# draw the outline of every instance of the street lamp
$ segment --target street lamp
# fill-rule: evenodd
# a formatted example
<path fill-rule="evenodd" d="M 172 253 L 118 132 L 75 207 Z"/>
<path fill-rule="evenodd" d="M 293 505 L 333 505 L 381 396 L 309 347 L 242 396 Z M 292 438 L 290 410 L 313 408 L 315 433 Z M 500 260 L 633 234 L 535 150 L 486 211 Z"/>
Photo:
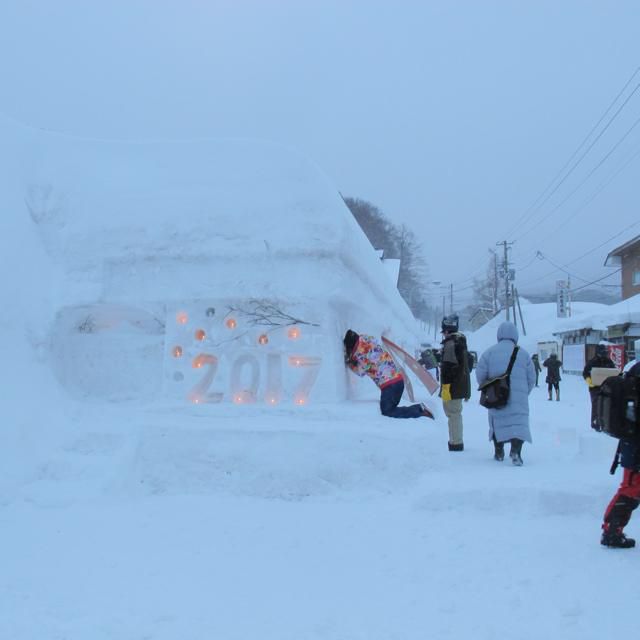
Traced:
<path fill-rule="evenodd" d="M 432 281 L 431 284 L 440 288 L 440 293 L 444 294 L 443 295 L 442 310 L 442 318 L 445 314 L 445 298 L 443 286 L 441 281 Z M 434 341 L 437 340 L 437 309 L 434 305 Z"/>

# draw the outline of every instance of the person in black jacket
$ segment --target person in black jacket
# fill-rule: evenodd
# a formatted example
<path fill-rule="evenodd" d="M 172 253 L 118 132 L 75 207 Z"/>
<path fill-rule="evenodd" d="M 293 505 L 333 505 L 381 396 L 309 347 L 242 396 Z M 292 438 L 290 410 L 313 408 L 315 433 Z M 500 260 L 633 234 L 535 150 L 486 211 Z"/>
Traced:
<path fill-rule="evenodd" d="M 466 337 L 458 331 L 458 315 L 452 314 L 444 318 L 442 322 L 442 332 L 443 336 L 440 365 L 440 376 L 441 388 L 440 393 L 443 403 L 444 412 L 448 419 L 449 435 L 448 447 L 450 451 L 464 451 L 463 436 L 462 403 L 470 398 L 470 378 Z"/>
<path fill-rule="evenodd" d="M 591 426 L 594 427 L 596 419 L 596 405 L 595 400 L 599 390 L 599 385 L 594 385 L 591 376 L 592 368 L 607 368 L 616 369 L 616 366 L 609 356 L 606 345 L 602 344 L 598 344 L 596 348 L 596 355 L 588 361 L 583 370 L 583 377 L 588 384 L 591 402 Z"/>
<path fill-rule="evenodd" d="M 640 434 L 634 440 L 620 440 L 616 458 L 624 470 L 622 481 L 616 493 L 606 509 L 602 526 L 601 544 L 608 547 L 623 548 L 630 548 L 635 546 L 635 540 L 626 536 L 623 530 L 630 520 L 632 513 L 640 503 Z M 636 433 L 638 433 L 638 418 L 635 414 L 639 407 L 640 393 L 640 361 L 629 369 L 624 375 L 636 378 L 636 395 L 638 399 L 635 404 L 630 407 L 633 415 L 627 415 L 627 419 L 634 419 L 636 426 Z"/>
<path fill-rule="evenodd" d="M 560 370 L 562 363 L 558 358 L 556 354 L 552 353 L 548 358 L 544 360 L 543 365 L 547 370 L 546 382 L 548 386 L 548 400 L 552 401 L 552 389 L 555 388 L 556 394 L 556 400 L 559 401 L 559 382 L 561 381 Z"/>
<path fill-rule="evenodd" d="M 540 365 L 539 358 L 537 352 L 530 357 L 534 366 L 535 374 L 535 386 L 537 387 L 540 385 L 538 384 L 539 378 L 539 374 L 542 370 L 542 369 Z"/>

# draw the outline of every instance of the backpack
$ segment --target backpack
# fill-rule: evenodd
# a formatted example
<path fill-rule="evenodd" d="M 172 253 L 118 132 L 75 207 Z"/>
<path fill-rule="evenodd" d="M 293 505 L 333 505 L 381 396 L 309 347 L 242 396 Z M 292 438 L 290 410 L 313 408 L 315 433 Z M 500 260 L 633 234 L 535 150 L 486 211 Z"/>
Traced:
<path fill-rule="evenodd" d="M 510 376 L 520 347 L 516 345 L 512 352 L 507 369 L 503 374 L 494 378 L 487 380 L 477 388 L 481 393 L 479 402 L 484 407 L 488 409 L 500 409 L 506 406 L 508 402 L 510 394 Z"/>
<path fill-rule="evenodd" d="M 467 351 L 467 359 L 468 369 L 470 373 L 473 371 L 475 363 L 475 359 L 473 353 L 469 351 Z"/>
<path fill-rule="evenodd" d="M 620 376 L 608 377 L 601 385 L 595 398 L 596 416 L 593 426 L 596 431 L 601 431 L 614 438 L 625 440 L 633 440 L 640 437 L 640 402 L 638 384 L 638 379 L 634 376 Z"/>

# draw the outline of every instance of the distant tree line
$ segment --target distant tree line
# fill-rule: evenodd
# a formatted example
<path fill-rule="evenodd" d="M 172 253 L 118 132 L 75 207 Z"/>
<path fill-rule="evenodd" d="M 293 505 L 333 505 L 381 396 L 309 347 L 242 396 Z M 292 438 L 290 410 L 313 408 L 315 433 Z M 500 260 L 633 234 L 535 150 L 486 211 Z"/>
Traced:
<path fill-rule="evenodd" d="M 380 209 L 368 201 L 359 198 L 343 197 L 345 203 L 375 249 L 383 250 L 383 258 L 400 259 L 400 269 L 398 281 L 398 290 L 416 318 L 426 321 L 431 320 L 433 312 L 429 304 L 429 271 L 423 248 L 413 232 L 404 225 L 397 225 L 391 222 Z"/>

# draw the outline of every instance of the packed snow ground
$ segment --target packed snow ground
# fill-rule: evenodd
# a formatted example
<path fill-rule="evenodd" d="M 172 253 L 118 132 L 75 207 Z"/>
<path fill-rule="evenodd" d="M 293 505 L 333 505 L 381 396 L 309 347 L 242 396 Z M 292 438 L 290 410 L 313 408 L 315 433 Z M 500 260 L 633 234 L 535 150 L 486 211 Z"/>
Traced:
<path fill-rule="evenodd" d="M 588 393 L 581 380 L 566 376 L 560 402 L 548 402 L 542 385 L 531 393 L 533 445 L 525 445 L 523 468 L 493 461 L 485 414 L 475 397 L 465 406 L 465 452 L 448 453 L 446 420 L 395 420 L 382 417 L 373 401 L 275 410 L 221 405 L 174 410 L 161 406 L 93 405 L 77 406 L 58 446 L 19 487 L 1 496 L 0 637 L 13 640 L 54 639 L 305 639 L 532 638 L 594 639 L 627 635 L 635 619 L 638 551 L 606 550 L 598 545 L 601 516 L 621 477 L 607 474 L 616 442 L 589 429 Z M 630 535 L 640 532 L 638 519 L 628 527 Z"/>
<path fill-rule="evenodd" d="M 174 144 L 164 164 L 144 145 L 130 148 L 58 141 L 50 145 L 40 132 L 25 133 L 0 122 L 4 143 L 0 153 L 0 273 L 5 364 L 0 379 L 4 395 L 0 447 L 0 640 L 282 640 L 558 638 L 582 640 L 627 635 L 635 628 L 635 588 L 640 552 L 603 550 L 598 543 L 602 512 L 620 480 L 607 474 L 616 443 L 589 430 L 589 396 L 582 380 L 565 376 L 561 402 L 547 402 L 545 389 L 535 389 L 531 399 L 533 446 L 524 446 L 524 468 L 493 462 L 485 413 L 474 398 L 465 407 L 465 453 L 448 453 L 446 420 L 394 420 L 382 417 L 374 401 L 317 403 L 295 408 L 290 399 L 277 407 L 179 404 L 159 394 L 150 401 L 106 402 L 103 383 L 79 403 L 58 372 L 56 320 L 63 309 L 119 303 L 145 307 L 229 294 L 248 282 L 281 296 L 295 289 L 341 312 L 326 326 L 328 345 L 338 354 L 345 322 L 377 335 L 387 326 L 408 342 L 407 311 L 362 236 L 358 239 L 336 193 L 293 160 L 256 151 L 233 156 L 237 164 L 220 163 L 230 179 L 215 182 L 209 145 L 177 152 Z M 132 337 L 125 332 L 118 347 L 97 360 L 108 383 L 120 376 L 148 376 L 149 358 L 138 357 Z M 523 310 L 530 333 L 522 342 L 530 351 L 556 327 L 553 305 L 535 305 Z M 479 353 L 496 339 L 492 323 L 468 341 Z M 336 259 L 317 261 L 318 238 L 344 238 L 328 253 Z M 343 285 L 352 299 L 357 281 L 359 310 L 335 304 Z M 227 203 L 244 203 L 237 216 L 217 209 L 221 188 Z M 234 260 L 213 270 L 209 259 L 222 249 Z M 377 396 L 374 385 L 365 379 L 359 398 Z M 265 225 L 256 217 L 265 201 L 271 203 Z M 307 248 L 293 259 L 287 248 L 298 247 L 303 238 Z M 259 267 L 246 247 L 265 252 Z M 203 233 L 195 221 L 209 221 L 213 233 Z M 341 382 L 342 366 L 328 379 Z M 631 536 L 640 529 L 638 519 L 629 526 Z M 326 234 L 326 228 L 343 229 L 342 235 Z M 161 364 L 150 368 L 161 379 Z M 142 287 L 139 276 L 153 274 Z"/>

